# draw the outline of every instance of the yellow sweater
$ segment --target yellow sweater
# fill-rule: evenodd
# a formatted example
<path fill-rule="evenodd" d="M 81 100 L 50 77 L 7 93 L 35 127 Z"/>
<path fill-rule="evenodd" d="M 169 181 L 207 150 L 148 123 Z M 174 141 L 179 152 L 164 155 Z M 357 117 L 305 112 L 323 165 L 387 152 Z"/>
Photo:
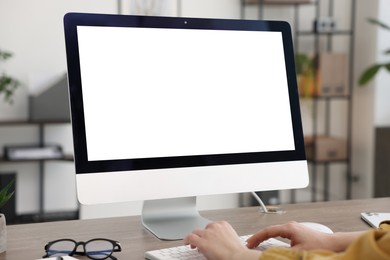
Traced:
<path fill-rule="evenodd" d="M 277 259 L 286 260 L 296 259 L 303 260 L 352 260 L 361 259 L 390 260 L 390 221 L 386 221 L 381 224 L 379 229 L 374 229 L 366 232 L 356 240 L 343 252 L 337 253 L 323 250 L 301 251 L 297 251 L 285 248 L 272 248 L 264 251 L 260 259 L 265 260 Z"/>

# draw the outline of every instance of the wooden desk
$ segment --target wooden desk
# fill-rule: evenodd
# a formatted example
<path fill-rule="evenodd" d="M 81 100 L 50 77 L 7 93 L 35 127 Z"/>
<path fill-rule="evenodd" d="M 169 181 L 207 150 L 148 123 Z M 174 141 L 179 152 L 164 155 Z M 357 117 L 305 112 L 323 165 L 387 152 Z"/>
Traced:
<path fill-rule="evenodd" d="M 84 241 L 98 237 L 109 238 L 119 241 L 122 247 L 122 251 L 114 254 L 120 259 L 144 259 L 144 251 L 180 245 L 182 241 L 160 241 L 142 227 L 140 216 L 134 217 L 124 217 L 88 220 L 78 220 L 18 225 L 11 225 L 7 227 L 8 236 L 7 251 L 0 255 L 0 259 L 38 259 L 44 255 L 44 245 L 49 241 L 61 238 L 71 238 L 78 241 Z M 390 211 L 390 198 L 381 198 L 379 199 L 325 202 L 285 205 L 286 213 L 282 214 L 264 214 L 258 212 L 259 207 L 252 207 L 222 210 L 204 211 L 202 215 L 212 220 L 227 220 L 232 224 L 240 235 L 250 234 L 268 225 L 283 223 L 293 220 L 302 222 L 306 221 L 322 223 L 328 226 L 334 231 L 352 231 L 369 229 L 368 225 L 360 219 L 360 213 L 364 211 Z M 88 259 L 81 256 L 80 259 Z"/>

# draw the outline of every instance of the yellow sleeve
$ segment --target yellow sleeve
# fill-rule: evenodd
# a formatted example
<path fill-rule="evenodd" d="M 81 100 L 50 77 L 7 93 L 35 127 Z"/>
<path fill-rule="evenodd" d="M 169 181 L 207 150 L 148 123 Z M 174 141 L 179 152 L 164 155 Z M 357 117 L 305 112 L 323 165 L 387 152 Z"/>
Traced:
<path fill-rule="evenodd" d="M 379 226 L 380 231 L 381 230 L 390 231 L 390 220 L 386 220 L 386 221 L 381 222 Z"/>
<path fill-rule="evenodd" d="M 381 223 L 379 230 L 371 230 L 366 232 L 355 241 L 343 252 L 337 253 L 329 251 L 320 250 L 304 251 L 296 251 L 285 248 L 271 248 L 263 252 L 260 260 L 271 260 L 275 259 L 288 260 L 292 259 L 311 260 L 344 260 L 367 259 L 390 260 L 390 221 L 386 221 Z"/>

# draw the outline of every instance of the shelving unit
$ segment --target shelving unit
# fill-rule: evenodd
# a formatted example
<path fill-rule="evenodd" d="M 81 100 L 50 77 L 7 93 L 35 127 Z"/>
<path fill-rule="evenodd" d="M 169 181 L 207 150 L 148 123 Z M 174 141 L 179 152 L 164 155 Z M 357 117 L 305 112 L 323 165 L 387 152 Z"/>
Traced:
<path fill-rule="evenodd" d="M 14 160 L 8 160 L 0 156 L 0 164 L 15 163 L 20 163 L 33 162 L 38 164 L 39 170 L 39 188 L 38 186 L 39 194 L 38 196 L 39 200 L 39 208 L 37 213 L 30 215 L 16 216 L 15 223 L 35 222 L 39 222 L 55 220 L 74 219 L 78 219 L 79 213 L 78 209 L 74 211 L 60 212 L 50 213 L 46 213 L 44 209 L 44 201 L 45 195 L 44 190 L 44 186 L 45 178 L 44 180 L 45 171 L 44 167 L 46 162 L 51 161 L 60 161 L 73 162 L 73 155 L 69 154 L 64 154 L 63 158 L 54 159 Z M 47 125 L 60 124 L 70 124 L 69 120 L 51 120 L 49 121 L 0 121 L 0 128 L 7 127 L 17 127 L 34 126 L 38 128 L 38 134 L 37 141 L 34 145 L 42 148 L 45 144 L 44 140 L 45 136 L 45 128 Z"/>
<path fill-rule="evenodd" d="M 328 31 L 318 31 L 314 29 L 314 20 L 310 30 L 305 29 L 301 29 L 300 18 L 300 11 L 303 6 L 312 6 L 315 19 L 330 17 L 337 21 L 337 17 L 335 15 L 336 5 L 347 0 L 338 1 L 332 0 L 317 0 L 313 1 L 303 0 L 241 0 L 241 18 L 246 19 L 246 12 L 248 7 L 257 8 L 257 19 L 265 19 L 266 7 L 269 6 L 284 8 L 292 8 L 293 18 L 290 22 L 292 26 L 295 49 L 298 54 L 300 51 L 300 43 L 304 37 L 313 37 L 312 42 L 313 53 L 315 57 L 319 57 L 321 53 L 331 53 L 335 49 L 333 41 L 337 37 L 348 37 L 349 44 L 346 52 L 347 62 L 347 82 L 345 86 L 347 89 L 346 94 L 325 96 L 323 95 L 313 95 L 310 97 L 312 102 L 312 114 L 311 137 L 313 141 L 306 145 L 307 151 L 311 151 L 311 157 L 309 161 L 309 169 L 311 176 L 311 200 L 316 202 L 318 193 L 317 178 L 320 173 L 319 168 L 323 167 L 323 200 L 330 200 L 330 167 L 334 164 L 345 164 L 345 199 L 351 199 L 352 195 L 352 184 L 354 180 L 351 168 L 351 148 L 352 126 L 352 113 L 353 69 L 354 59 L 353 55 L 354 51 L 354 35 L 356 4 L 356 0 L 348 0 L 350 2 L 350 11 L 349 28 L 343 29 L 336 28 Z M 346 108 L 345 115 L 345 132 L 343 136 L 345 139 L 345 157 L 341 158 L 318 159 L 318 149 L 322 148 L 318 138 L 322 136 L 334 138 L 332 131 L 332 117 L 334 117 L 332 110 L 336 102 L 342 102 Z M 319 88 L 317 72 L 314 77 L 314 85 L 317 90 Z M 295 202 L 296 198 L 294 190 L 291 194 L 291 202 Z M 314 70 L 318 71 L 319 62 L 316 62 Z M 281 20 L 286 20 L 281 17 L 277 18 Z"/>

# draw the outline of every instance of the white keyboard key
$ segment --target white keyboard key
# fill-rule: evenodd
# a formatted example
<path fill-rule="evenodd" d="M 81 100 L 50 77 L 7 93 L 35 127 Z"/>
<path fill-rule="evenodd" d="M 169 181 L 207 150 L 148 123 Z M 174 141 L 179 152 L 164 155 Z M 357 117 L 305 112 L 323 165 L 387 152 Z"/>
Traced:
<path fill-rule="evenodd" d="M 191 260 L 207 260 L 204 256 L 195 249 L 191 249 L 190 246 L 184 246 L 180 246 L 149 251 L 145 252 L 145 258 L 151 260 Z M 271 238 L 261 243 L 256 249 L 263 251 L 271 247 L 290 247 L 290 245 L 277 239 Z M 251 235 L 240 236 L 240 238 L 244 245 L 246 241 Z"/>

